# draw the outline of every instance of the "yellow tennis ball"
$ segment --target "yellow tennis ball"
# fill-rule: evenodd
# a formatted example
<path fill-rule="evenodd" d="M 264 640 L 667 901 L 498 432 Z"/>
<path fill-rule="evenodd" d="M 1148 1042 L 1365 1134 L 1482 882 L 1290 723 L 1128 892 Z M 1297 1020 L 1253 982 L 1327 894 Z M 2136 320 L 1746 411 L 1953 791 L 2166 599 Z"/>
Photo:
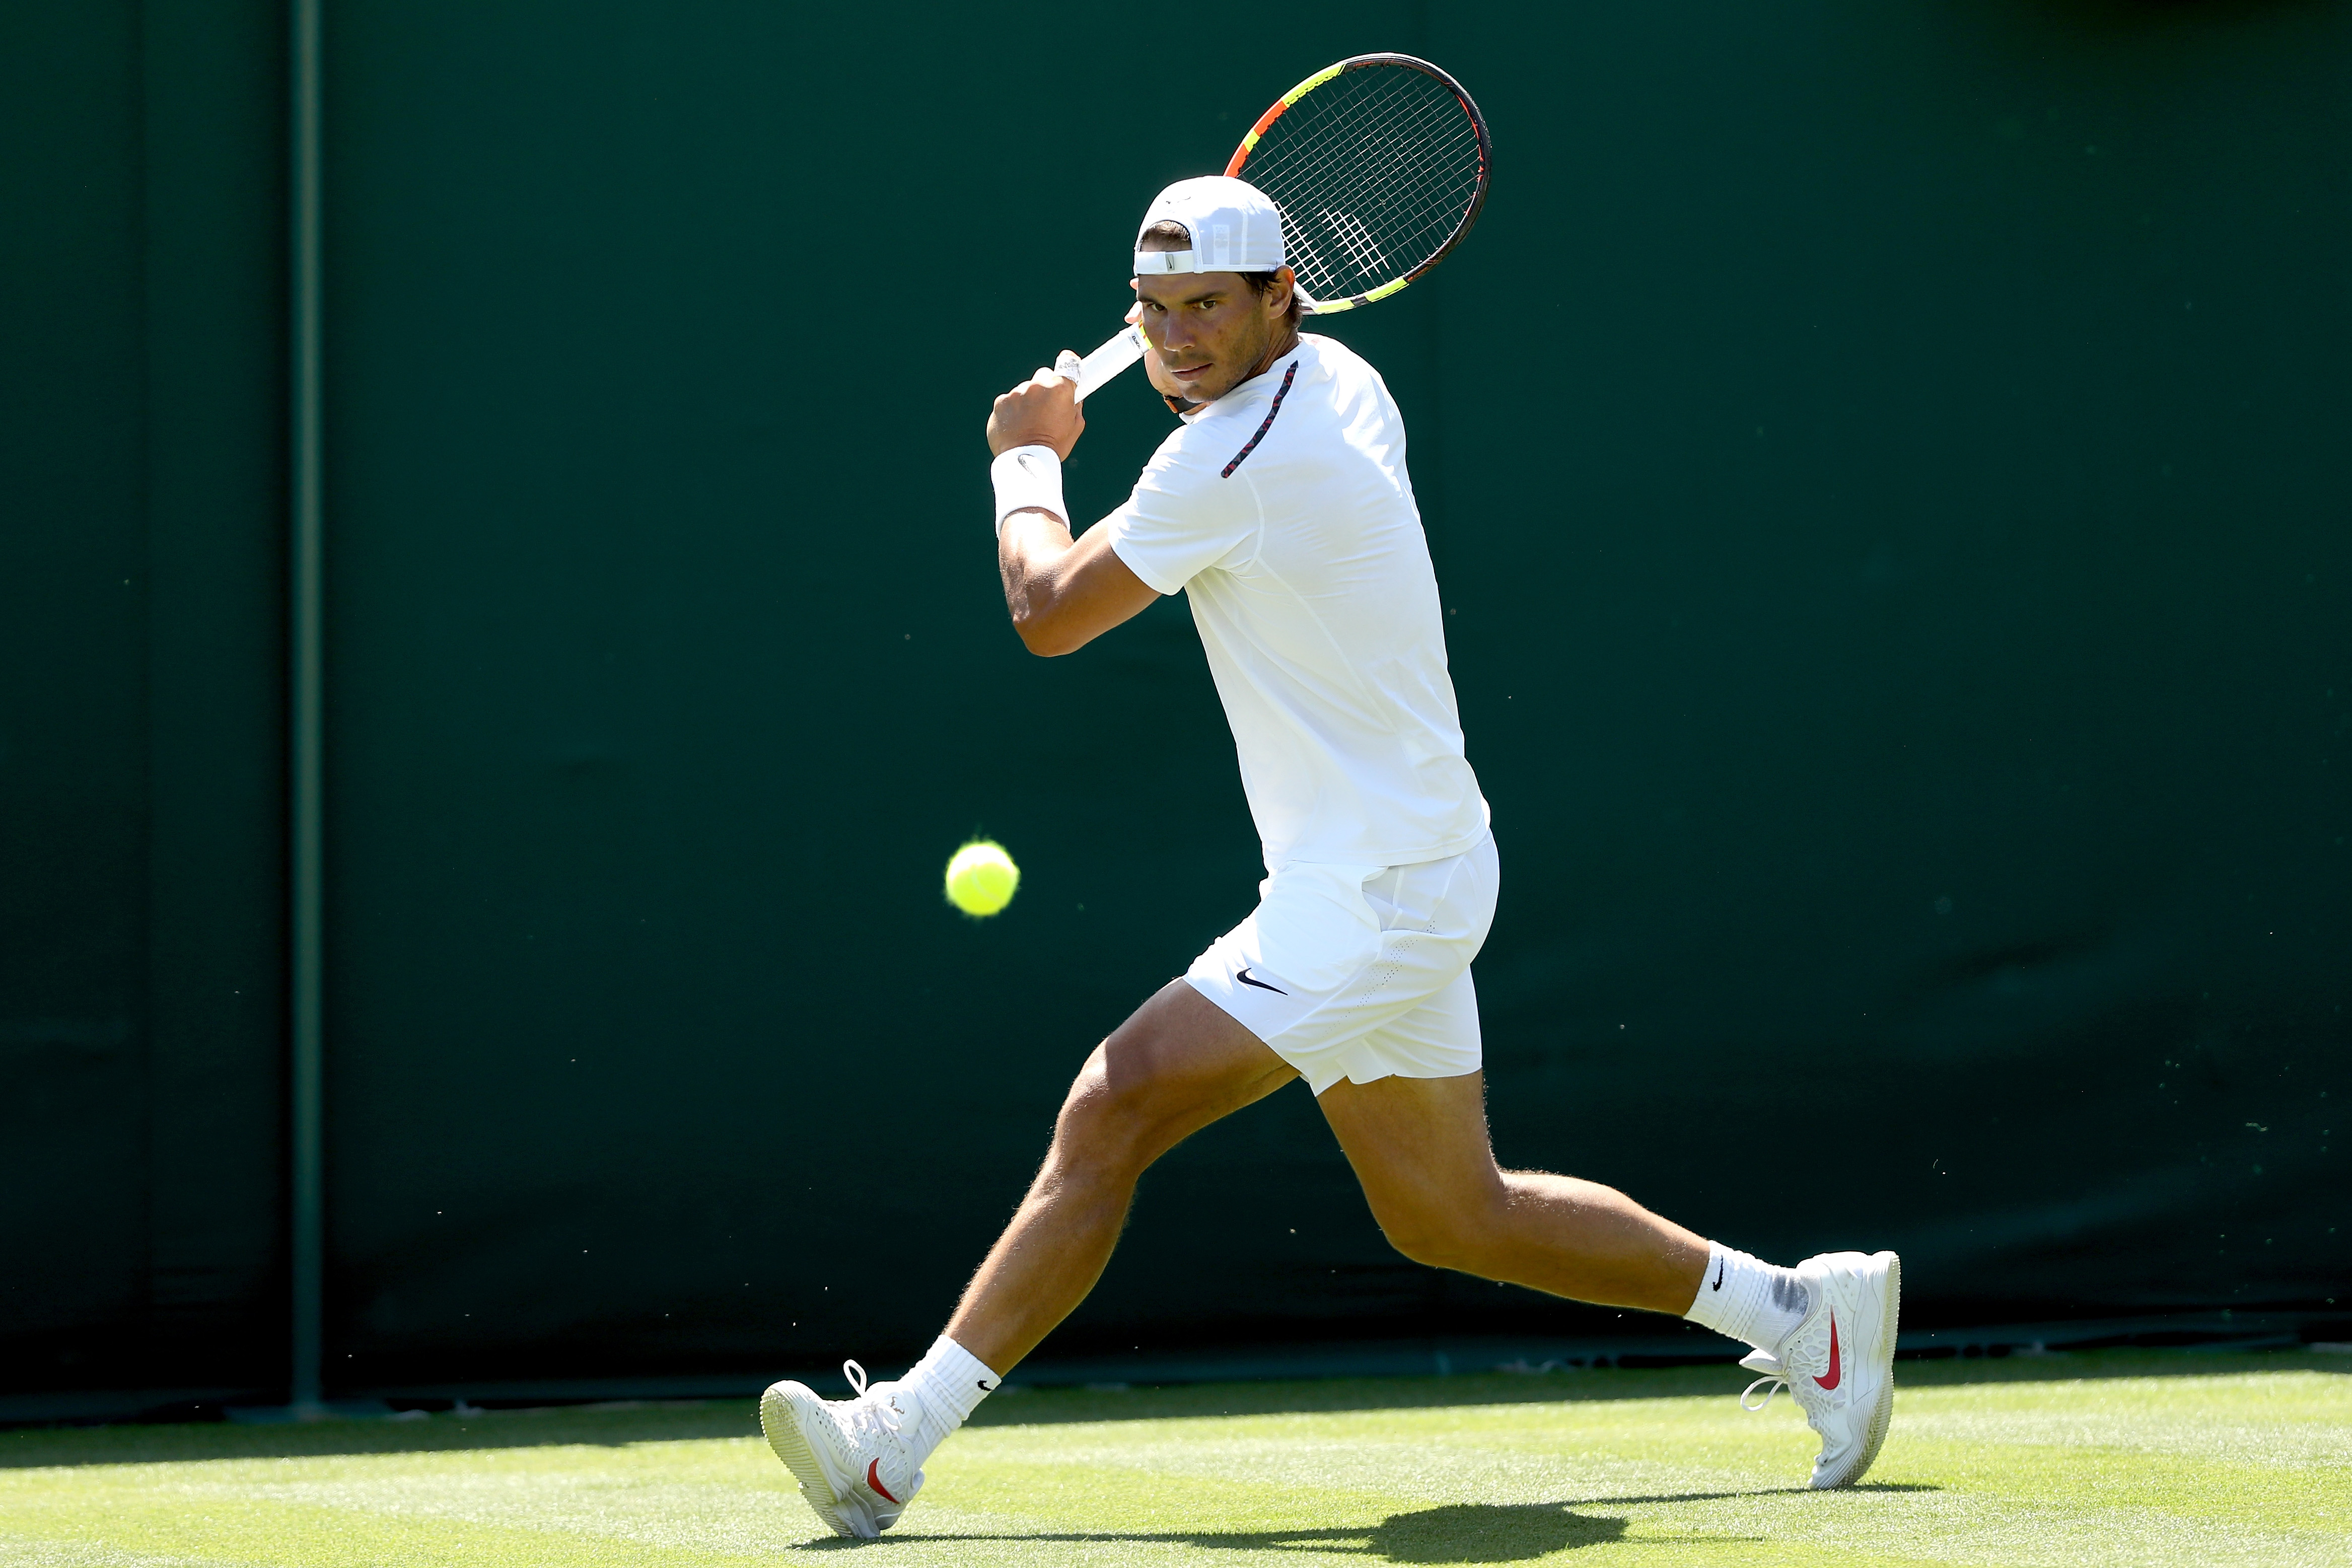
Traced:
<path fill-rule="evenodd" d="M 980 840 L 963 845 L 949 861 L 945 877 L 945 893 L 949 900 L 965 913 L 979 917 L 993 916 L 1012 900 L 1019 881 L 1020 871 L 1004 848 L 994 841 Z"/>

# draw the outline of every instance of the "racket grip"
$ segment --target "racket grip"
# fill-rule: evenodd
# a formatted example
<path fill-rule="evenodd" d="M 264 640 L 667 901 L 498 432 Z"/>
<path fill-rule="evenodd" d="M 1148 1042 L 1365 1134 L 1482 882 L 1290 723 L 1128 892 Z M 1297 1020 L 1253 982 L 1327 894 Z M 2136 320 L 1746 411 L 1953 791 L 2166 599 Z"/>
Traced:
<path fill-rule="evenodd" d="M 1076 377 L 1076 397 L 1082 401 L 1101 386 L 1137 363 L 1143 353 L 1143 340 L 1139 328 L 1129 324 L 1078 363 Z"/>

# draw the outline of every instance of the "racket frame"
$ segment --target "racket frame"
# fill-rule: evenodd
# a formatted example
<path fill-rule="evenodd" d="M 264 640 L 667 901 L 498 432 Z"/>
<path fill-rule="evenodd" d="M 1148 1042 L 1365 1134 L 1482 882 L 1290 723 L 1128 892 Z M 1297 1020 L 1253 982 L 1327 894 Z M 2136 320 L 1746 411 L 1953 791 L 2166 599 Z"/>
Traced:
<path fill-rule="evenodd" d="M 1432 62 L 1405 54 L 1383 52 L 1350 57 L 1309 76 L 1282 96 L 1244 134 L 1223 174 L 1238 179 L 1262 137 L 1284 114 L 1311 92 L 1349 72 L 1373 67 L 1398 67 L 1417 70 L 1438 82 L 1454 96 L 1473 128 L 1479 159 L 1478 182 L 1466 209 L 1448 237 L 1432 255 L 1401 277 L 1358 294 L 1328 300 L 1300 295 L 1305 314 L 1331 314 L 1355 309 L 1396 294 L 1432 269 L 1465 238 L 1482 212 L 1491 184 L 1492 146 L 1488 126 L 1475 102 L 1454 77 Z"/>

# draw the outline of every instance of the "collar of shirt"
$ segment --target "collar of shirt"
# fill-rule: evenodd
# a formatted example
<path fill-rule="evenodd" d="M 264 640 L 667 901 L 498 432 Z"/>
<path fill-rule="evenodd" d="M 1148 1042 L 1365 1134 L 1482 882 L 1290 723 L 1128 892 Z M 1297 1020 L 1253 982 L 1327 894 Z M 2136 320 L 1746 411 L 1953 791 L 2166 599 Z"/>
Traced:
<path fill-rule="evenodd" d="M 1305 346 L 1302 339 L 1283 354 L 1275 356 L 1266 370 L 1230 389 L 1217 398 L 1187 407 L 1179 405 L 1175 399 L 1165 399 L 1181 420 L 1189 425 L 1223 405 L 1231 406 L 1229 400 L 1240 398 L 1255 390 L 1261 393 L 1269 391 L 1272 384 Z"/>

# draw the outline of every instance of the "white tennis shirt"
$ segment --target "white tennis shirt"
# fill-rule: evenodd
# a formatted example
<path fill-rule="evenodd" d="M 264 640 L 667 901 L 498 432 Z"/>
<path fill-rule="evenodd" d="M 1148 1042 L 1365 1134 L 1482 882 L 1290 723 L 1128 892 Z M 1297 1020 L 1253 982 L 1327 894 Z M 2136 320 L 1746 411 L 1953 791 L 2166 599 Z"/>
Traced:
<path fill-rule="evenodd" d="M 1486 833 L 1486 810 L 1465 750 L 1446 658 L 1440 595 L 1407 471 L 1402 417 L 1376 370 L 1340 342 L 1306 334 L 1266 372 L 1188 416 L 1152 457 L 1128 501 L 1105 520 L 1115 552 L 1146 584 L 1163 595 L 1185 591 L 1234 737 L 1244 784 L 1270 870 L 1293 860 L 1384 867 L 1439 859 L 1471 849 Z"/>

